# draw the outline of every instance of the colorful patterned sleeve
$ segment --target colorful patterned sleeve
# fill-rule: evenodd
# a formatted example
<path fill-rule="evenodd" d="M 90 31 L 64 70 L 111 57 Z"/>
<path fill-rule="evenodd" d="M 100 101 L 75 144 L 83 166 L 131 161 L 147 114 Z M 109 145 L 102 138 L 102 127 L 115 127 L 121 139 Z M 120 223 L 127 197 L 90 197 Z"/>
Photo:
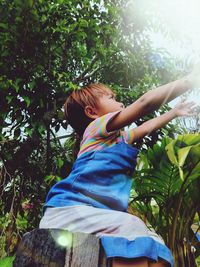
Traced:
<path fill-rule="evenodd" d="M 109 113 L 100 117 L 95 120 L 88 126 L 84 135 L 93 137 L 98 138 L 98 137 L 103 138 L 113 135 L 114 133 L 118 133 L 118 130 L 110 132 L 107 131 L 106 127 L 108 123 L 109 122 L 121 111 L 117 111 L 115 112 Z"/>
<path fill-rule="evenodd" d="M 101 137 L 106 137 L 112 135 L 117 132 L 119 131 L 117 130 L 111 132 L 108 132 L 106 127 L 109 122 L 112 121 L 112 120 L 116 115 L 120 113 L 120 111 L 116 111 L 116 112 L 109 113 L 105 115 L 100 118 L 100 124 L 98 130 L 100 138 Z"/>
<path fill-rule="evenodd" d="M 127 130 L 123 132 L 123 136 L 126 143 L 131 144 L 133 143 L 134 133 L 134 129 L 129 129 L 131 130 Z"/>

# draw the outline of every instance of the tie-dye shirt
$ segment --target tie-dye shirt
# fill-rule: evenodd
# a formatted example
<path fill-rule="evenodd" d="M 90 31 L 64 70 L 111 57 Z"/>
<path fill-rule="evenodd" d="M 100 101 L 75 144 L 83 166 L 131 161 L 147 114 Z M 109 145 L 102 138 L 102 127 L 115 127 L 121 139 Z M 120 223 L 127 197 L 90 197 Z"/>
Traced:
<path fill-rule="evenodd" d="M 122 141 L 124 141 L 130 145 L 133 141 L 134 131 L 133 129 L 125 131 L 120 130 L 116 130 L 111 132 L 107 132 L 106 125 L 121 111 L 117 111 L 115 112 L 109 113 L 98 118 L 91 122 L 86 129 L 83 135 L 83 138 L 80 145 L 80 150 L 78 154 L 78 158 L 79 157 L 84 153 L 95 150 L 101 150 L 105 148 L 113 145 Z"/>

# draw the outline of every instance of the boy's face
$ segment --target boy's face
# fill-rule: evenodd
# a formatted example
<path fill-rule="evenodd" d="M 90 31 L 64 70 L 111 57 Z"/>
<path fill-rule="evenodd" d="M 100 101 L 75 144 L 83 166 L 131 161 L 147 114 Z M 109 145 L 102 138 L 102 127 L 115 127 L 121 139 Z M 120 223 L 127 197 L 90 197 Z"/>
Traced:
<path fill-rule="evenodd" d="M 108 113 L 117 111 L 122 110 L 125 108 L 123 104 L 123 103 L 116 101 L 115 96 L 111 93 L 109 94 L 105 94 L 99 97 L 96 107 L 88 106 L 85 107 L 85 114 L 90 118 L 95 119 L 100 117 Z"/>
<path fill-rule="evenodd" d="M 116 101 L 115 96 L 113 94 L 110 94 L 106 95 L 102 95 L 99 99 L 98 104 L 96 108 L 96 112 L 99 117 L 111 112 L 113 112 L 124 109 L 125 108 L 123 104 L 123 103 Z"/>

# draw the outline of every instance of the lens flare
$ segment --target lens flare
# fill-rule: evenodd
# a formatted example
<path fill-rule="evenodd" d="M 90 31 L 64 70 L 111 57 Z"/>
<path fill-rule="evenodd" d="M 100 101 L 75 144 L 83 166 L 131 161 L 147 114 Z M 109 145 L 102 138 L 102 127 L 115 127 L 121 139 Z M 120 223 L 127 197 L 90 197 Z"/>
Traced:
<path fill-rule="evenodd" d="M 72 243 L 72 236 L 64 234 L 64 235 L 59 236 L 57 240 L 57 243 L 62 246 L 67 247 L 71 247 Z"/>
<path fill-rule="evenodd" d="M 70 248 L 72 245 L 73 236 L 71 232 L 64 230 L 54 230 L 56 231 L 51 231 L 51 234 L 56 243 L 61 246 L 64 247 Z"/>

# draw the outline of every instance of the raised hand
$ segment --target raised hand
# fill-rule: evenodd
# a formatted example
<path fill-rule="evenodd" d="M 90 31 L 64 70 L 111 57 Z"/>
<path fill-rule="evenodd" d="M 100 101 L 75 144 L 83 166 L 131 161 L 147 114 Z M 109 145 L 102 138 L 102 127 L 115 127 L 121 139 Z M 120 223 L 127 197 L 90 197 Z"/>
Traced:
<path fill-rule="evenodd" d="M 178 116 L 196 116 L 197 114 L 197 112 L 196 107 L 197 107 L 195 102 L 191 101 L 192 102 L 181 102 L 176 105 L 173 109 L 177 117 Z"/>

